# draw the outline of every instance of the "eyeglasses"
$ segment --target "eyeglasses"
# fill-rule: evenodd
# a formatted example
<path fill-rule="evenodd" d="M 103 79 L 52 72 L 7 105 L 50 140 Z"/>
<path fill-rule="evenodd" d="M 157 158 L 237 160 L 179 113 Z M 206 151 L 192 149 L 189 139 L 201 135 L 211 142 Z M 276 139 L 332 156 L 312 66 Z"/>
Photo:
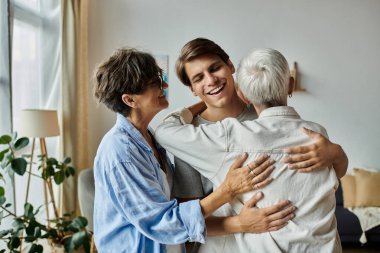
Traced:
<path fill-rule="evenodd" d="M 151 87 L 158 86 L 161 92 L 164 88 L 164 82 L 163 77 L 161 73 L 159 73 L 150 83 L 147 87 Z"/>
<path fill-rule="evenodd" d="M 158 76 L 159 81 L 159 85 L 160 91 L 162 91 L 164 87 L 164 82 L 162 74 L 160 73 Z"/>

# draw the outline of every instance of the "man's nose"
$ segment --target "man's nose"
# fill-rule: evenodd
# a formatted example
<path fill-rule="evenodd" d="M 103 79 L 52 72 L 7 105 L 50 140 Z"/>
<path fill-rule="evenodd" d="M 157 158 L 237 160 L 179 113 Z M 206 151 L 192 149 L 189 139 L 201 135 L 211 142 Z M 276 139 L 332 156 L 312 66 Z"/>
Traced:
<path fill-rule="evenodd" d="M 207 83 L 207 85 L 214 85 L 216 83 L 217 79 L 217 77 L 210 73 L 206 73 L 205 75 Z"/>

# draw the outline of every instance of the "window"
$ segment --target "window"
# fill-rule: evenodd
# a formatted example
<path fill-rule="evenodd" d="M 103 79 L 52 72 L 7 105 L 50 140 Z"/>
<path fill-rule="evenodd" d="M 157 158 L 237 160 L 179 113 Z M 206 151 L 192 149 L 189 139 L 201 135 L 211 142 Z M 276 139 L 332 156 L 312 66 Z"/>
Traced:
<path fill-rule="evenodd" d="M 22 109 L 57 109 L 59 104 L 60 66 L 61 31 L 60 12 L 60 1 L 52 0 L 15 0 L 11 2 L 12 36 L 12 58 L 11 62 L 12 70 L 12 116 L 13 130 L 17 131 L 20 127 L 21 122 L 20 113 Z M 28 201 L 36 208 L 44 203 L 43 185 L 42 180 L 36 177 L 32 177 L 30 184 L 33 191 L 29 193 Z M 27 180 L 26 176 L 21 177 L 16 175 L 15 180 L 16 188 L 15 192 L 16 196 L 16 200 L 15 207 L 18 214 L 22 213 L 26 194 Z M 46 139 L 47 145 L 48 155 L 58 157 L 59 155 L 58 149 L 59 141 L 58 137 L 50 137 Z M 37 156 L 40 152 L 39 141 L 37 139 L 35 150 Z M 39 175 L 38 166 L 33 166 L 32 172 Z M 45 214 L 40 213 L 40 215 L 45 221 Z M 34 157 L 34 162 L 38 161 L 38 157 Z"/>
<path fill-rule="evenodd" d="M 9 54 L 9 34 L 8 11 L 8 1 L 0 1 L 0 56 L 1 54 L 0 61 L 0 118 L 1 116 L 0 125 L 0 135 L 11 132 L 11 103 L 10 75 L 10 67 Z"/>

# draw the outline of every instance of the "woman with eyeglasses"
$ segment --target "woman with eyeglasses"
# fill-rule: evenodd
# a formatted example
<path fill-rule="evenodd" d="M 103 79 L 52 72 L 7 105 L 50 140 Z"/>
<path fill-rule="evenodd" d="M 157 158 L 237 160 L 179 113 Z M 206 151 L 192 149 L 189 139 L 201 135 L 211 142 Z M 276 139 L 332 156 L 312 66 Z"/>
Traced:
<path fill-rule="evenodd" d="M 190 201 L 178 204 L 176 200 L 170 198 L 173 169 L 164 149 L 155 140 L 148 126 L 155 115 L 169 106 L 163 90 L 169 86 L 162 79 L 162 71 L 150 54 L 132 49 L 123 49 L 118 50 L 108 59 L 98 67 L 96 75 L 95 98 L 117 114 L 117 120 L 112 129 L 104 136 L 98 149 L 94 164 L 95 184 L 94 228 L 95 243 L 99 252 L 185 252 L 182 243 L 189 241 L 204 242 L 206 231 L 204 219 L 221 206 L 240 194 L 266 185 L 272 181 L 268 177 L 271 171 L 270 167 L 272 161 L 263 156 L 243 168 L 239 168 L 247 158 L 245 154 L 237 158 L 221 186 L 204 199 Z M 256 231 L 262 223 L 252 212 L 256 203 L 262 197 L 259 193 L 248 202 L 239 215 L 218 219 L 219 234 Z M 279 228 L 285 225 L 290 218 L 291 208 L 283 209 L 290 203 L 283 201 L 267 210 L 269 214 L 273 213 L 272 218 Z"/>

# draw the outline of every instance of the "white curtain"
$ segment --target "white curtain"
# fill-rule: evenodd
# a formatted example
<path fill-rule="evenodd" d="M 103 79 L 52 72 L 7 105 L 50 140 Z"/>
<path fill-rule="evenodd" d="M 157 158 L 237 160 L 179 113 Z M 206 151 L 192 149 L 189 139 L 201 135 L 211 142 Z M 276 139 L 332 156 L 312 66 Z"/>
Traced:
<path fill-rule="evenodd" d="M 0 135 L 11 132 L 11 105 L 10 70 L 10 49 L 9 47 L 10 43 L 9 14 L 9 5 L 8 1 L 0 1 L 0 56 L 1 54 L 0 61 L 0 115 L 1 119 L 0 128 Z"/>
<path fill-rule="evenodd" d="M 73 164 L 77 170 L 76 177 L 82 169 L 90 167 L 92 163 L 89 158 L 88 145 L 88 89 L 89 87 L 88 74 L 88 12 L 89 0 L 62 0 L 62 23 L 63 27 L 62 42 L 62 90 L 61 94 L 62 98 L 62 114 L 61 114 L 63 125 L 63 152 L 72 157 Z M 77 178 L 64 181 L 61 197 L 61 213 L 70 212 L 76 210 L 78 213 L 77 188 Z"/>
<path fill-rule="evenodd" d="M 60 2 L 56 0 L 30 1 L 31 0 L 12 0 L 10 3 L 12 26 L 12 57 L 11 61 L 12 67 L 12 109 L 13 131 L 18 131 L 21 127 L 21 120 L 20 115 L 22 109 L 58 109 L 59 101 L 59 91 L 61 75 L 60 69 L 61 63 L 61 22 L 60 24 L 61 13 Z M 16 210 L 18 214 L 22 214 L 25 200 L 27 183 L 27 176 L 15 176 L 16 192 Z M 28 200 L 33 206 L 37 207 L 44 203 L 43 184 L 42 180 L 37 177 L 31 177 L 30 188 L 33 189 L 34 194 L 29 194 Z M 59 151 L 59 137 L 50 137 L 46 139 L 48 156 L 61 159 Z M 37 140 L 35 150 L 35 156 L 40 154 L 39 142 Z M 37 165 L 31 169 L 36 174 L 41 174 Z M 40 213 L 41 221 L 47 220 L 42 210 Z M 56 199 L 58 196 L 58 186 L 56 192 Z M 33 161 L 39 161 L 36 156 Z M 50 210 L 50 214 L 54 213 Z"/>
<path fill-rule="evenodd" d="M 11 123 L 11 93 L 10 82 L 11 78 L 10 65 L 10 44 L 9 5 L 9 1 L 2 0 L 4 1 L 0 1 L 0 70 L 0 136 L 6 134 L 10 133 L 12 128 Z M 14 205 L 14 196 L 13 191 L 14 187 L 10 184 L 4 184 L 4 181 L 0 180 L 0 186 L 5 188 L 7 202 Z M 9 227 L 13 221 L 11 217 L 9 217 L 2 220 L 1 227 Z M 14 178 L 10 178 L 7 174 L 4 174 L 4 170 L 0 172 L 4 175 L 4 180 L 8 182 L 12 182 Z M 6 248 L 5 242 L 0 241 L 0 249 Z"/>

